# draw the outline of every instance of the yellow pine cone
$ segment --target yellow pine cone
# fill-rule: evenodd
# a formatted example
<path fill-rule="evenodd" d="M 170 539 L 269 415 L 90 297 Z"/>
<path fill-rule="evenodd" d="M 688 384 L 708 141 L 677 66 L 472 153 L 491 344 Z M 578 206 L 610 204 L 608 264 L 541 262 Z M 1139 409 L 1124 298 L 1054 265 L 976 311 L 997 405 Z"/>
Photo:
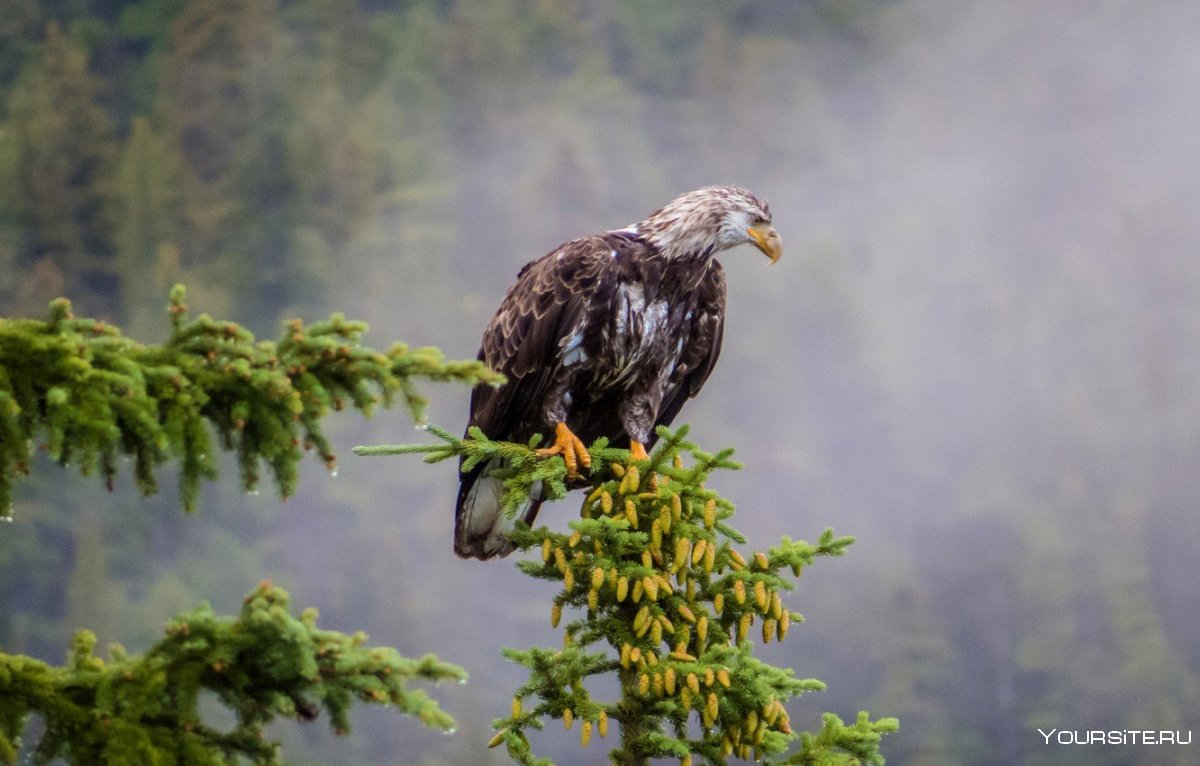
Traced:
<path fill-rule="evenodd" d="M 651 640 L 656 646 L 662 642 L 662 624 L 655 619 L 650 625 L 649 630 Z"/>
<path fill-rule="evenodd" d="M 564 726 L 564 728 L 569 730 L 572 726 L 574 718 L 574 714 L 572 708 L 565 708 L 562 715 L 562 719 Z"/>
<path fill-rule="evenodd" d="M 685 686 L 680 688 L 679 694 L 680 704 L 686 709 L 690 708 L 693 700 L 693 693 Z"/>
<path fill-rule="evenodd" d="M 542 543 L 541 548 L 543 561 L 547 564 L 552 556 L 552 546 L 550 538 L 545 538 Z"/>
<path fill-rule="evenodd" d="M 769 643 L 772 637 L 776 635 L 778 622 L 773 618 L 766 618 L 763 623 L 762 629 L 763 643 Z"/>
<path fill-rule="evenodd" d="M 769 560 L 765 553 L 761 552 L 755 552 L 754 557 L 755 563 L 761 570 L 765 571 L 769 570 L 770 565 Z"/>
<path fill-rule="evenodd" d="M 660 511 L 659 521 L 664 534 L 669 534 L 672 526 L 672 519 L 669 507 L 663 506 Z"/>
<path fill-rule="evenodd" d="M 639 469 L 635 466 L 629 466 L 622 483 L 627 485 L 627 489 L 623 490 L 623 493 L 629 493 L 636 492 L 640 483 Z"/>
<path fill-rule="evenodd" d="M 701 539 L 695 542 L 691 555 L 691 562 L 693 566 L 699 565 L 705 554 L 705 550 L 708 545 L 707 540 Z"/>
<path fill-rule="evenodd" d="M 591 586 L 594 590 L 600 588 L 604 582 L 605 578 L 605 571 L 600 567 L 595 567 L 592 572 L 591 579 Z"/>
<path fill-rule="evenodd" d="M 719 711 L 719 704 L 717 696 L 715 693 L 710 692 L 707 697 L 706 710 L 713 721 L 717 719 Z"/>
<path fill-rule="evenodd" d="M 717 550 L 717 546 L 713 544 L 708 546 L 708 548 L 705 552 L 703 564 L 703 568 L 706 573 L 711 572 L 715 565 L 715 558 Z"/>
<path fill-rule="evenodd" d="M 699 684 L 699 680 L 695 673 L 689 672 L 686 678 L 687 688 L 694 694 L 699 694 L 700 689 Z"/>
<path fill-rule="evenodd" d="M 730 551 L 731 566 L 736 570 L 740 570 L 746 567 L 746 562 L 743 556 L 737 551 L 731 548 Z"/>
<path fill-rule="evenodd" d="M 727 669 L 722 668 L 716 672 L 716 677 L 720 684 L 726 688 L 730 688 L 731 684 L 731 679 Z"/>
<path fill-rule="evenodd" d="M 623 643 L 620 650 L 620 663 L 622 667 L 627 669 L 630 665 L 631 659 L 631 652 L 632 646 L 628 643 Z"/>
<path fill-rule="evenodd" d="M 645 697 L 649 696 L 650 684 L 650 679 L 648 675 L 642 672 L 639 677 L 638 692 L 640 696 Z"/>
<path fill-rule="evenodd" d="M 775 699 L 771 698 L 762 706 L 760 716 L 762 721 L 769 726 L 774 724 L 776 716 L 774 705 Z"/>
<path fill-rule="evenodd" d="M 584 720 L 581 724 L 581 733 L 580 738 L 581 746 L 585 747 L 589 744 L 591 736 L 593 723 L 588 720 Z"/>
<path fill-rule="evenodd" d="M 612 463 L 610 467 L 613 474 L 619 478 L 625 476 L 626 470 L 624 466 L 618 463 Z"/>
<path fill-rule="evenodd" d="M 662 697 L 664 693 L 664 680 L 662 674 L 655 672 L 652 677 L 652 685 L 655 697 Z"/>
<path fill-rule="evenodd" d="M 724 594 L 720 592 L 714 595 L 713 600 L 714 611 L 719 615 L 723 612 L 724 604 Z"/>
<path fill-rule="evenodd" d="M 655 519 L 652 523 L 650 534 L 651 538 L 650 543 L 651 547 L 655 549 L 661 548 L 662 542 L 662 527 L 659 519 Z"/>
<path fill-rule="evenodd" d="M 630 660 L 632 664 L 637 664 L 641 661 L 642 657 L 642 653 L 640 647 L 632 647 L 630 654 Z"/>
<path fill-rule="evenodd" d="M 664 615 L 658 615 L 657 618 L 663 629 L 667 634 L 674 635 L 675 631 L 673 623 Z"/>
<path fill-rule="evenodd" d="M 601 737 L 606 737 L 608 733 L 608 722 L 609 720 L 606 711 L 602 710 L 599 713 L 597 721 L 597 731 Z"/>
<path fill-rule="evenodd" d="M 671 496 L 671 510 L 673 521 L 677 521 L 681 520 L 682 510 L 681 500 L 678 494 Z"/>
<path fill-rule="evenodd" d="M 564 589 L 569 592 L 573 590 L 575 582 L 573 570 L 568 567 L 563 573 Z"/>
<path fill-rule="evenodd" d="M 652 568 L 652 557 L 649 551 L 644 550 L 641 557 L 642 563 L 647 569 Z"/>
<path fill-rule="evenodd" d="M 782 608 L 782 602 L 778 592 L 773 592 L 771 599 L 771 606 L 770 608 L 772 617 L 777 620 L 781 619 L 783 609 Z"/>
<path fill-rule="evenodd" d="M 744 604 L 746 597 L 745 582 L 741 580 L 735 580 L 733 584 L 733 591 L 736 602 L 740 605 Z"/>
<path fill-rule="evenodd" d="M 709 621 L 706 617 L 702 616 L 698 620 L 696 628 L 697 637 L 701 643 L 705 642 L 707 637 Z"/>
<path fill-rule="evenodd" d="M 577 531 L 568 538 L 568 545 L 570 548 L 574 548 L 580 543 L 582 539 L 582 534 Z"/>
<path fill-rule="evenodd" d="M 690 608 L 685 604 L 681 604 L 677 610 L 681 617 L 690 623 L 696 623 L 697 618 Z"/>
<path fill-rule="evenodd" d="M 786 636 L 791 622 L 790 612 L 784 610 L 778 621 L 778 638 L 781 642 Z"/>
<path fill-rule="evenodd" d="M 676 688 L 676 673 L 674 668 L 668 667 L 664 673 L 663 681 L 665 691 L 667 696 L 674 696 Z"/>
<path fill-rule="evenodd" d="M 495 734 L 489 741 L 487 745 L 489 749 L 496 747 L 504 741 L 505 734 L 507 733 L 507 729 L 502 729 Z"/>
<path fill-rule="evenodd" d="M 715 499 L 710 499 L 706 502 L 703 519 L 705 527 L 710 530 L 713 528 L 716 518 L 716 504 Z"/>
<path fill-rule="evenodd" d="M 629 586 L 628 579 L 624 576 L 619 576 L 617 580 L 616 591 L 616 597 L 618 602 L 623 602 L 628 594 Z"/>
<path fill-rule="evenodd" d="M 554 555 L 556 565 L 560 572 L 565 572 L 567 568 L 566 556 L 564 550 L 560 547 L 554 549 L 553 553 Z"/>
<path fill-rule="evenodd" d="M 715 676 L 714 671 L 710 668 L 705 668 L 705 685 L 709 687 L 713 685 L 715 680 Z"/>
<path fill-rule="evenodd" d="M 598 608 L 599 591 L 594 588 L 588 591 L 588 608 L 594 611 Z"/>
<path fill-rule="evenodd" d="M 601 508 L 605 515 L 610 515 L 612 511 L 613 505 L 612 497 L 610 493 L 606 491 L 603 491 L 600 496 Z"/>
<path fill-rule="evenodd" d="M 642 628 L 643 628 L 649 618 L 649 610 L 648 605 L 644 605 L 636 614 L 632 624 L 634 631 L 641 635 Z"/>
<path fill-rule="evenodd" d="M 634 604 L 640 602 L 643 592 L 643 586 L 642 581 L 639 579 L 634 581 L 632 588 L 631 598 Z"/>
<path fill-rule="evenodd" d="M 737 640 L 739 643 L 745 640 L 747 636 L 749 628 L 752 626 L 753 620 L 753 613 L 749 612 L 745 612 L 740 619 L 737 632 Z"/>
<path fill-rule="evenodd" d="M 765 613 L 768 609 L 770 604 L 766 589 L 766 584 L 761 579 L 753 585 L 756 606 L 760 612 Z"/>
<path fill-rule="evenodd" d="M 644 593 L 649 597 L 651 601 L 657 601 L 658 595 L 658 582 L 653 578 L 647 575 L 642 580 Z"/>
<path fill-rule="evenodd" d="M 654 577 L 658 584 L 660 592 L 664 592 L 669 595 L 674 593 L 674 589 L 667 578 L 660 574 L 655 574 Z"/>
<path fill-rule="evenodd" d="M 693 766 L 691 754 L 687 754 L 681 759 L 680 766 Z M 676 456 L 676 460 L 678 461 L 680 457 Z"/>
<path fill-rule="evenodd" d="M 631 499 L 626 499 L 624 507 L 625 511 L 625 516 L 632 529 L 638 529 L 639 521 L 635 505 Z"/>
<path fill-rule="evenodd" d="M 521 716 L 522 712 L 522 699 L 514 696 L 511 707 L 511 718 L 515 719 Z"/>
<path fill-rule="evenodd" d="M 561 618 L 562 608 L 559 603 L 555 603 L 552 606 L 550 620 L 552 628 L 557 628 Z"/>
<path fill-rule="evenodd" d="M 674 567 L 676 571 L 681 571 L 686 568 L 689 557 L 691 544 L 689 539 L 685 537 L 680 537 L 676 543 L 674 559 Z"/>

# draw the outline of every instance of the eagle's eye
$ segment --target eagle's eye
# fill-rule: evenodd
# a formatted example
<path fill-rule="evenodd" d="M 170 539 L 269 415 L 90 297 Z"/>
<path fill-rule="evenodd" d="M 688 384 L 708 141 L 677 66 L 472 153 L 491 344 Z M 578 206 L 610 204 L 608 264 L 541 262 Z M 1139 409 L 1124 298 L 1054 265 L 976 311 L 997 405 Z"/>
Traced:
<path fill-rule="evenodd" d="M 755 226 L 764 224 L 767 222 L 764 216 L 760 214 L 754 214 L 752 218 L 752 225 L 756 225 Z"/>

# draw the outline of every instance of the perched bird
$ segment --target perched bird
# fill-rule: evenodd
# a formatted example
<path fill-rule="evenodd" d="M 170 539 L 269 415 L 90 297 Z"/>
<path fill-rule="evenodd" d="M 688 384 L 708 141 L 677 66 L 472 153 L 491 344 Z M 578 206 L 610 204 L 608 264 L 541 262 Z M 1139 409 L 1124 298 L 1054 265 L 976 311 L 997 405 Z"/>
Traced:
<path fill-rule="evenodd" d="M 585 445 L 602 436 L 641 459 L 655 439 L 655 426 L 671 423 L 686 400 L 699 392 L 714 366 L 721 348 L 726 297 L 725 276 L 715 254 L 741 244 L 752 244 L 775 262 L 783 251 L 767 204 L 742 188 L 713 185 L 683 194 L 635 225 L 569 241 L 522 268 L 483 335 L 478 358 L 508 378 L 500 388 L 480 384 L 472 393 L 468 427 L 477 426 L 491 439 L 525 442 L 538 432 L 552 437 L 542 454 L 563 456 L 570 478 L 591 464 Z M 453 543 L 459 556 L 484 559 L 507 555 L 516 546 L 507 538 L 517 518 L 531 524 L 544 499 L 538 485 L 510 519 L 501 512 L 502 483 L 490 473 L 504 466 L 498 458 L 461 474 Z"/>

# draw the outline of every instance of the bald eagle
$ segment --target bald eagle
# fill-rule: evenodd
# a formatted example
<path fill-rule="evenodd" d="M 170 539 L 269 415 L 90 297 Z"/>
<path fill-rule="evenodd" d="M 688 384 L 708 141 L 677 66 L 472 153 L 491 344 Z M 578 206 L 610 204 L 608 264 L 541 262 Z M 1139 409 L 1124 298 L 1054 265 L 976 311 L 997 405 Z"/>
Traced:
<path fill-rule="evenodd" d="M 721 348 L 726 299 L 725 276 L 715 254 L 738 245 L 751 243 L 775 262 L 783 251 L 766 203 L 740 187 L 713 186 L 687 192 L 632 226 L 569 241 L 522 268 L 484 333 L 478 358 L 508 378 L 500 388 L 480 384 L 471 395 L 469 426 L 478 426 L 489 438 L 525 442 L 538 432 L 553 437 L 541 454 L 562 456 L 571 479 L 591 463 L 584 444 L 606 436 L 612 445 L 629 448 L 637 460 L 645 457 L 658 425 L 670 424 L 686 400 L 698 393 L 715 365 Z M 508 555 L 515 547 L 508 536 L 518 518 L 531 524 L 543 501 L 539 485 L 511 519 L 501 512 L 502 483 L 490 474 L 504 465 L 497 459 L 462 473 L 457 502 L 454 544 L 457 555 L 482 559 Z"/>

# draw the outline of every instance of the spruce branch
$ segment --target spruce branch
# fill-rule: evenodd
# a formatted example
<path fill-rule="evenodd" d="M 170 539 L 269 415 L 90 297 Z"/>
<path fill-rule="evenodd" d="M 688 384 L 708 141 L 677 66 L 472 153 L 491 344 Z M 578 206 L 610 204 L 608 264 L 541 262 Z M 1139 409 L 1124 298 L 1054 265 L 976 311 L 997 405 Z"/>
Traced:
<path fill-rule="evenodd" d="M 686 439 L 687 428 L 658 430 L 660 441 L 645 461 L 632 461 L 628 451 L 611 448 L 602 440 L 593 445 L 589 490 L 566 534 L 519 524 L 511 536 L 520 551 L 538 549 L 541 556 L 517 562 L 520 570 L 532 577 L 562 584 L 549 609 L 551 626 L 558 628 L 568 610 L 580 616 L 563 624 L 562 648 L 505 649 L 503 655 L 529 669 L 529 681 L 516 691 L 510 716 L 496 720 L 492 747 L 504 744 L 516 764 L 548 764 L 533 754 L 525 731 L 542 728 L 546 719 L 560 720 L 568 730 L 578 724 L 582 747 L 618 726 L 621 740 L 608 754 L 613 764 L 642 766 L 657 758 L 676 758 L 687 766 L 697 757 L 708 764 L 724 764 L 730 755 L 758 760 L 785 754 L 798 737 L 802 748 L 787 763 L 842 764 L 882 762 L 877 747 L 880 735 L 895 728 L 894 718 L 872 723 L 865 717 L 849 728 L 831 716 L 817 736 L 794 733 L 784 703 L 799 695 L 824 688 L 824 684 L 754 658 L 751 629 L 758 625 L 762 643 L 783 639 L 802 616 L 783 605 L 782 595 L 819 556 L 841 556 L 855 538 L 824 530 L 815 543 L 783 537 L 779 545 L 745 555 L 736 548 L 746 540 L 730 523 L 735 506 L 706 485 L 714 471 L 740 468 L 730 449 L 708 454 Z M 506 459 L 504 510 L 516 508 L 539 480 L 552 500 L 567 494 L 566 469 L 561 457 L 538 457 L 535 440 L 525 445 L 493 441 L 474 428 L 463 439 L 430 425 L 440 444 L 354 448 L 357 454 L 424 454 L 430 463 L 460 457 L 464 471 L 498 456 Z M 621 692 L 616 700 L 594 699 L 586 684 L 591 678 L 615 674 Z"/>
<path fill-rule="evenodd" d="M 216 478 L 215 450 L 210 429 L 215 430 L 220 448 L 236 453 L 243 489 L 255 489 L 265 464 L 283 498 L 293 493 L 302 452 L 313 449 L 331 471 L 337 460 L 320 422 L 330 412 L 350 406 L 369 416 L 376 406 L 391 406 L 399 395 L 415 419 L 422 418 L 426 401 L 414 389 L 415 378 L 497 384 L 503 379 L 476 361 L 448 362 L 438 350 L 394 345 L 384 354 L 361 344 L 366 325 L 337 314 L 309 325 L 291 319 L 278 341 L 259 341 L 237 323 L 215 320 L 206 314 L 189 319 L 183 286 L 175 286 L 170 297 L 171 337 L 161 345 L 144 345 L 123 336 L 118 328 L 102 321 L 75 317 L 66 298 L 53 301 L 48 320 L 0 319 L 0 517 L 10 514 L 14 476 L 28 474 L 34 448 L 41 448 L 63 465 L 76 463 L 84 474 L 101 473 L 110 489 L 117 475 L 120 455 L 132 459 L 135 482 L 144 495 L 156 492 L 155 469 L 169 460 L 180 462 L 180 497 L 186 510 L 194 509 L 201 480 Z"/>
<path fill-rule="evenodd" d="M 35 763 L 47 763 L 59 757 L 75 763 L 267 764 L 280 764 L 278 744 L 265 739 L 265 726 L 279 717 L 311 721 L 324 709 L 336 733 L 349 732 L 348 709 L 355 702 L 390 705 L 432 727 L 450 731 L 455 723 L 423 690 L 409 689 L 410 681 L 466 681 L 465 670 L 429 655 L 416 660 L 403 658 L 392 648 L 365 646 L 366 636 L 318 629 L 316 611 L 308 608 L 298 617 L 291 614 L 287 592 L 264 581 L 247 599 L 238 618 L 217 616 L 206 604 L 167 623 L 164 638 L 142 656 L 129 656 L 118 644 L 111 647 L 107 662 L 94 655 L 95 636 L 86 630 L 77 634 L 67 665 L 54 668 L 34 659 L 0 653 L 0 763 L 14 763 L 26 720 L 34 713 L 45 719 L 45 730 L 34 751 Z M 197 705 L 202 694 L 211 694 L 237 717 L 232 730 L 222 731 L 204 724 Z"/>
<path fill-rule="evenodd" d="M 805 733 L 801 734 L 801 746 L 799 752 L 784 760 L 771 762 L 781 766 L 882 766 L 885 762 L 879 748 L 882 735 L 899 730 L 899 721 L 895 718 L 882 718 L 871 722 L 868 712 L 860 711 L 854 724 L 848 726 L 836 714 L 826 713 L 823 717 L 823 726 L 817 734 Z"/>

